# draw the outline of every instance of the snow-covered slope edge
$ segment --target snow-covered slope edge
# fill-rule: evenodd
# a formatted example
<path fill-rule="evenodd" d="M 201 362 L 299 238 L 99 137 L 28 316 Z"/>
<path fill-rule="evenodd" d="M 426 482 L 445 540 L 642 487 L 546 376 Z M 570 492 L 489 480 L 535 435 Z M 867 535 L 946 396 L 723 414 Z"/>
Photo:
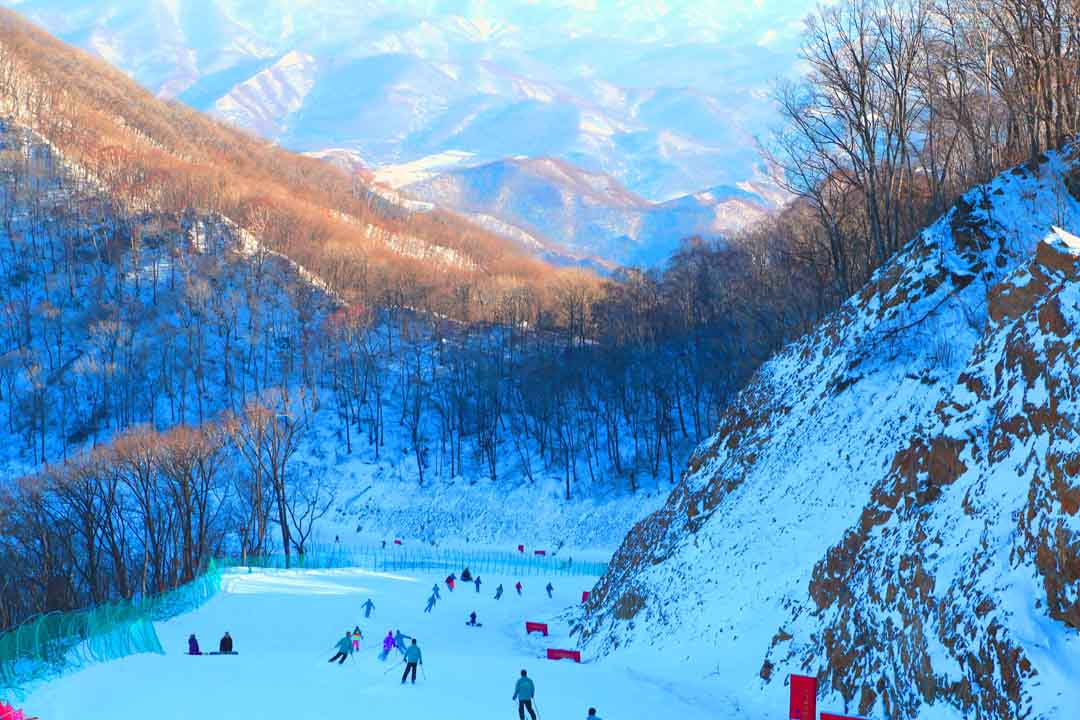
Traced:
<path fill-rule="evenodd" d="M 966 195 L 958 205 L 914 240 L 814 334 L 789 347 L 766 365 L 727 411 L 717 434 L 698 449 L 665 507 L 632 530 L 590 599 L 581 631 L 583 645 L 593 654 L 674 651 L 715 672 L 720 689 L 741 705 L 768 710 L 783 702 L 783 682 L 791 671 L 820 675 L 826 703 L 877 717 L 948 717 L 976 711 L 982 717 L 1056 717 L 1051 695 L 1062 686 L 1075 650 L 1077 543 L 1066 440 L 1050 442 L 1072 426 L 1049 421 L 1039 408 L 1067 413 L 1069 359 L 1048 349 L 1075 346 L 1074 307 L 1064 310 L 1077 290 L 1069 270 L 1039 270 L 1063 256 L 1061 234 L 1024 270 L 1051 227 L 1080 228 L 1077 158 L 1054 155 L 1035 168 L 1016 168 Z M 1021 302 L 1016 315 L 1001 313 L 1010 302 Z M 958 443 L 965 429 L 978 430 L 977 437 Z"/>

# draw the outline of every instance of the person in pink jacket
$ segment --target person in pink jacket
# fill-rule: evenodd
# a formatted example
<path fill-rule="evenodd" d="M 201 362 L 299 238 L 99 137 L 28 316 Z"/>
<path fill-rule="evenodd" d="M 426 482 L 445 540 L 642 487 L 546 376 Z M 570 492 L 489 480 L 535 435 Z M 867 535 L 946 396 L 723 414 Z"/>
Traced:
<path fill-rule="evenodd" d="M 395 647 L 396 643 L 394 637 L 393 631 L 389 631 L 383 642 L 383 649 L 380 655 L 380 660 L 386 660 L 389 654 Z"/>

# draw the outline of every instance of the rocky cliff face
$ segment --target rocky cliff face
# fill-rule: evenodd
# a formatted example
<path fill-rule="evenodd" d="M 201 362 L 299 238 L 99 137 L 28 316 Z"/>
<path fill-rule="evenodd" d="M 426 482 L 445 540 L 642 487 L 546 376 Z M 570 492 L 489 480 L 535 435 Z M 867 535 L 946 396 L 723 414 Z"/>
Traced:
<path fill-rule="evenodd" d="M 1028 168 L 1018 168 L 974 191 L 918 237 L 821 328 L 768 363 L 728 411 L 716 435 L 699 449 L 665 507 L 633 530 L 593 594 L 580 630 L 584 646 L 594 654 L 673 651 L 715 673 L 717 688 L 743 707 L 769 711 L 783 705 L 785 677 L 793 671 L 818 675 L 825 706 L 875 717 L 1064 718 L 1080 699 L 1080 605 L 1080 480 L 1076 352 L 1080 334 L 1080 241 L 1057 227 L 1080 228 L 1077 158 L 1067 154 Z"/>

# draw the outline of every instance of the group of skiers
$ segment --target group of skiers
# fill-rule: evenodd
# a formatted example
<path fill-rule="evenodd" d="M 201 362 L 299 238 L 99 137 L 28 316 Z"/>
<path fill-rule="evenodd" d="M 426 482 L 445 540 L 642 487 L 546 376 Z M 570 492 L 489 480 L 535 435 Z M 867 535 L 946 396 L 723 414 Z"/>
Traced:
<path fill-rule="evenodd" d="M 385 661 L 395 648 L 400 654 L 405 667 L 400 681 L 403 685 L 408 681 L 415 685 L 418 667 L 423 667 L 422 653 L 416 639 L 404 634 L 399 630 L 390 630 L 384 638 L 379 659 Z M 518 704 L 519 720 L 525 720 L 526 711 L 532 720 L 537 720 L 535 705 L 535 684 L 525 670 L 521 670 L 520 677 L 516 683 L 513 698 Z M 327 662 L 341 664 L 360 649 L 360 642 L 363 638 L 362 632 L 357 625 L 352 631 L 348 631 L 336 645 L 337 653 Z M 424 613 L 430 613 L 438 601 L 442 599 L 439 584 L 434 583 Z M 461 582 L 472 582 L 479 594 L 481 583 L 480 576 L 474 577 L 468 567 L 460 575 Z M 452 572 L 444 581 L 448 589 L 452 592 L 459 577 Z M 374 605 L 370 598 L 361 606 L 365 612 L 365 618 L 370 618 Z M 471 611 L 466 626 L 481 627 L 475 611 Z M 600 720 L 595 708 L 589 708 L 586 720 Z M 549 581 L 544 588 L 549 598 L 553 597 L 554 586 Z M 499 600 L 504 592 L 502 584 L 498 584 L 494 599 Z M 520 597 L 523 593 L 523 585 L 519 580 L 514 587 Z M 228 644 L 231 651 L 231 637 Z"/>
<path fill-rule="evenodd" d="M 209 653 L 211 655 L 232 655 L 237 654 L 233 648 L 233 639 L 227 630 L 219 642 L 219 647 L 218 651 Z M 193 632 L 188 639 L 188 655 L 202 655 L 196 635 Z"/>
<path fill-rule="evenodd" d="M 479 593 L 481 589 L 481 580 L 479 576 L 473 577 L 468 568 L 465 568 L 461 575 L 461 582 L 472 582 L 475 586 L 476 592 Z M 438 585 L 436 584 L 432 590 L 432 594 L 429 598 L 425 612 L 431 612 L 437 601 L 441 599 Z M 443 580 L 452 593 L 458 579 L 456 574 L 452 573 Z M 494 599 L 497 600 L 501 599 L 504 591 L 501 583 L 496 588 Z M 554 587 L 550 582 L 546 585 L 545 590 L 550 600 L 553 596 Z M 522 596 L 523 592 L 523 585 L 519 580 L 514 586 L 518 596 Z"/>

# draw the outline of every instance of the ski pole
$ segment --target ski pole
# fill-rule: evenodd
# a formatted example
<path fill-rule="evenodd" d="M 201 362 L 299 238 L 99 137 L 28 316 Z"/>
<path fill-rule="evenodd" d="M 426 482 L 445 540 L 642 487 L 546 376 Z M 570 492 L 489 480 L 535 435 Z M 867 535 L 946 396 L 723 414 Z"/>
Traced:
<path fill-rule="evenodd" d="M 420 665 L 421 675 L 426 682 L 426 672 L 424 669 L 424 665 L 422 664 Z"/>
<path fill-rule="evenodd" d="M 404 663 L 402 662 L 392 666 L 386 669 L 383 673 L 383 675 L 387 674 L 392 670 L 394 670 L 402 664 Z"/>

